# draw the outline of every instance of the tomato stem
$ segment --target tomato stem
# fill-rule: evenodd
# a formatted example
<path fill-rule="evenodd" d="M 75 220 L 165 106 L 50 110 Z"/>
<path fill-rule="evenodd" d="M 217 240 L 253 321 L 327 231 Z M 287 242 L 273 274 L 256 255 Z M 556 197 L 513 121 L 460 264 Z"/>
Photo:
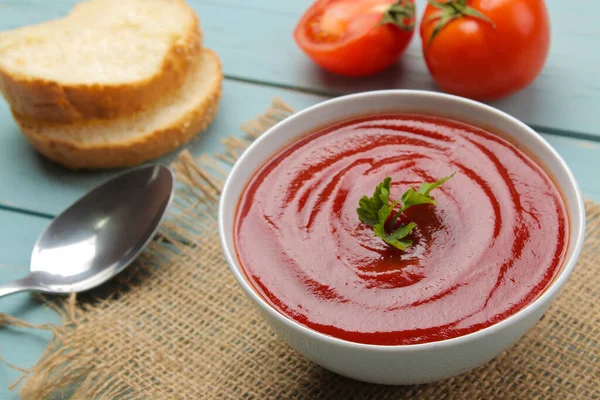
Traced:
<path fill-rule="evenodd" d="M 424 21 L 434 20 L 438 20 L 427 43 L 425 50 L 427 50 L 435 37 L 448 23 L 455 19 L 466 17 L 470 17 L 478 19 L 488 23 L 496 30 L 496 26 L 493 20 L 492 20 L 480 11 L 467 5 L 467 0 L 452 0 L 445 2 L 432 0 L 428 0 L 428 3 L 432 6 L 439 9 L 440 11 L 427 17 Z"/>
<path fill-rule="evenodd" d="M 415 5 L 411 1 L 405 0 L 399 0 L 387 7 L 387 8 L 384 12 L 382 17 L 379 22 L 379 25 L 392 24 L 406 31 L 413 31 L 415 24 L 414 20 L 415 12 Z"/>

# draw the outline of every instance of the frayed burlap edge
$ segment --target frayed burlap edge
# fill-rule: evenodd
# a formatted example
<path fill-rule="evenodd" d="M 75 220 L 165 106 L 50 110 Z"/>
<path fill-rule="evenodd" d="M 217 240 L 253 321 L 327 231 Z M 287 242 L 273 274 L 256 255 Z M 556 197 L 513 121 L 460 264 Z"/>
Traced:
<path fill-rule="evenodd" d="M 194 158 L 184 150 L 172 165 L 177 174 L 178 189 L 170 214 L 156 239 L 133 266 L 107 285 L 107 290 L 70 296 L 66 298 L 46 297 L 43 301 L 62 315 L 62 325 L 35 326 L 0 313 L 0 324 L 48 330 L 54 335 L 38 364 L 27 370 L 12 366 L 22 372 L 20 395 L 27 400 L 67 396 L 74 399 L 221 398 L 434 398 L 439 399 L 508 398 L 522 399 L 571 398 L 600 398 L 597 380 L 600 373 L 598 350 L 599 325 L 598 306 L 593 304 L 599 293 L 595 259 L 600 241 L 600 205 L 586 203 L 588 224 L 586 246 L 574 275 L 556 303 L 537 326 L 522 340 L 498 358 L 472 372 L 437 384 L 395 388 L 365 384 L 343 378 L 317 367 L 288 348 L 266 327 L 245 298 L 226 269 L 219 247 L 216 231 L 217 200 L 229 167 L 252 141 L 272 125 L 292 114 L 293 110 L 277 98 L 268 111 L 242 127 L 247 136 L 224 138 L 225 153 Z M 146 298 L 155 302 L 147 319 L 137 303 L 135 315 L 126 315 L 129 305 Z M 188 290 L 169 297 L 165 284 L 174 291 L 186 284 L 192 285 Z M 177 265 L 203 264 L 206 268 L 198 271 L 188 268 L 182 272 Z M 190 307 L 195 309 L 185 315 L 171 316 L 173 312 L 185 312 Z M 218 272 L 211 271 L 212 264 L 220 268 Z M 199 338 L 205 343 L 188 343 Z"/>

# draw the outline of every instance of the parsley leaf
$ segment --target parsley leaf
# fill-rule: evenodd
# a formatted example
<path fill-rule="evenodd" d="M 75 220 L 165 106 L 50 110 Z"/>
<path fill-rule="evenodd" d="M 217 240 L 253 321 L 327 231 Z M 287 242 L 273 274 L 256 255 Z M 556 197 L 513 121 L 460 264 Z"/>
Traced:
<path fill-rule="evenodd" d="M 412 245 L 412 240 L 404 239 L 417 224 L 413 222 L 408 223 L 410 224 L 400 226 L 396 231 L 389 235 L 385 232 L 384 225 L 385 225 L 385 221 L 374 226 L 374 231 L 375 235 L 383 239 L 386 243 L 399 249 L 403 251 Z"/>
<path fill-rule="evenodd" d="M 419 187 L 418 192 L 428 196 L 431 191 L 436 188 L 440 186 L 450 179 L 456 174 L 454 172 L 450 175 L 442 178 L 435 182 L 431 183 L 424 183 Z"/>
<path fill-rule="evenodd" d="M 404 192 L 400 201 L 394 201 L 390 206 L 390 199 L 391 177 L 386 177 L 376 188 L 372 197 L 364 196 L 360 199 L 357 211 L 360 221 L 373 228 L 374 234 L 386 243 L 403 251 L 412 245 L 412 240 L 405 239 L 416 225 L 413 221 L 406 225 L 402 225 L 390 234 L 386 233 L 386 222 L 397 205 L 401 200 L 402 206 L 390 221 L 389 226 L 393 227 L 401 213 L 405 211 L 409 207 L 421 204 L 436 204 L 435 200 L 430 196 L 430 192 L 443 184 L 455 175 L 454 173 L 435 182 L 421 184 L 419 189 L 410 188 Z"/>
<path fill-rule="evenodd" d="M 357 210 L 360 221 L 369 226 L 374 227 L 378 221 L 378 212 L 384 205 L 387 207 L 389 203 L 389 198 L 391 183 L 391 177 L 386 177 L 382 183 L 377 186 L 372 197 L 364 196 L 359 200 L 359 207 Z M 382 191 L 388 194 L 382 197 Z"/>

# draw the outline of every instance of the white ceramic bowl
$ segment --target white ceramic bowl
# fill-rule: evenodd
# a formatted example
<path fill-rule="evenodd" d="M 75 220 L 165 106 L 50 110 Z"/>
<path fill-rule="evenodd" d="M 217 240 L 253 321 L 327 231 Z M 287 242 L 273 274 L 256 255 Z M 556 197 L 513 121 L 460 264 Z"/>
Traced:
<path fill-rule="evenodd" d="M 224 186 L 219 205 L 219 224 L 220 238 L 224 254 L 235 277 L 245 292 L 259 308 L 268 322 L 288 344 L 309 359 L 329 370 L 354 379 L 381 384 L 419 384 L 443 379 L 463 373 L 492 359 L 517 341 L 539 320 L 566 281 L 574 267 L 580 253 L 584 239 L 585 211 L 582 197 L 575 178 L 563 159 L 541 136 L 523 123 L 505 113 L 481 103 L 458 97 L 439 93 L 420 91 L 391 90 L 362 93 L 336 98 L 316 105 L 297 113 L 268 130 L 245 151 L 233 168 Z M 526 151 L 553 177 L 565 200 L 570 222 L 570 236 L 567 255 L 561 271 L 548 289 L 534 302 L 510 317 L 489 327 L 461 337 L 423 344 L 391 346 L 361 344 L 347 341 L 326 335 L 301 325 L 276 311 L 257 293 L 246 277 L 238 261 L 234 245 L 233 230 L 235 213 L 242 192 L 255 170 L 278 151 L 305 133 L 347 118 L 385 111 L 418 112 L 458 119 L 497 132 Z"/>

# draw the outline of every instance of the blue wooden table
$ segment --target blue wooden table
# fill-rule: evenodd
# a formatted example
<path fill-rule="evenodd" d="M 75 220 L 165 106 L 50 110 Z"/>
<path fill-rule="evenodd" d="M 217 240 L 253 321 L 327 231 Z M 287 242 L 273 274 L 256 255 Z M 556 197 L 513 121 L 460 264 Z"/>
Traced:
<path fill-rule="evenodd" d="M 188 146 L 194 154 L 220 150 L 220 138 L 239 133 L 238 125 L 264 111 L 275 95 L 299 109 L 340 94 L 377 89 L 402 88 L 436 90 L 422 59 L 418 34 L 414 37 L 411 46 L 397 66 L 374 78 L 353 80 L 333 76 L 318 69 L 296 47 L 292 37 L 292 29 L 310 1 L 253 0 L 188 0 L 199 16 L 205 36 L 205 44 L 221 56 L 225 77 L 223 97 L 217 119 L 211 127 Z M 542 134 L 566 160 L 574 172 L 587 199 L 600 200 L 600 180 L 596 177 L 600 166 L 600 123 L 598 119 L 600 108 L 600 29 L 594 20 L 600 12 L 600 3 L 594 0 L 581 0 L 567 4 L 563 0 L 547 0 L 552 22 L 552 42 L 551 53 L 542 75 L 526 90 L 491 104 L 521 119 Z M 0 284 L 27 274 L 31 249 L 39 233 L 55 215 L 90 188 L 108 177 L 111 173 L 78 173 L 67 171 L 44 160 L 34 152 L 20 134 L 4 101 L 0 99 Z M 0 0 L 0 31 L 64 15 L 77 0 Z M 48 333 L 0 327 L 0 354 L 8 361 L 22 367 L 33 366 L 49 340 Z M 44 308 L 29 294 L 18 294 L 0 299 L 0 310 L 33 323 L 58 322 L 58 315 Z M 0 363 L 0 399 L 18 399 L 17 393 L 8 391 L 7 386 L 18 377 L 18 373 Z M 417 1 L 418 10 L 423 11 L 425 1 Z"/>

